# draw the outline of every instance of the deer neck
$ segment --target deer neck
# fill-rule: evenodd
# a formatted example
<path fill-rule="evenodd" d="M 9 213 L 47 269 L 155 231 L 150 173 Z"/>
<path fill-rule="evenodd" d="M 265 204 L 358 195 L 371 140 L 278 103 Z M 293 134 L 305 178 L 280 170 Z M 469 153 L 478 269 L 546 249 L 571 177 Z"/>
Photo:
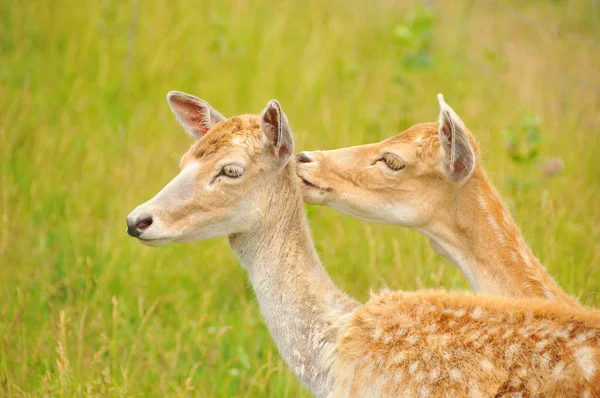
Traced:
<path fill-rule="evenodd" d="M 329 372 L 334 358 L 337 339 L 341 328 L 358 304 L 335 287 L 320 262 L 313 243 L 307 223 L 302 200 L 298 190 L 295 173 L 285 169 L 286 181 L 272 198 L 269 208 L 256 230 L 230 237 L 230 246 L 248 273 L 269 331 L 276 344 L 283 359 L 309 390 L 318 397 L 326 395 Z"/>
<path fill-rule="evenodd" d="M 422 231 L 429 236 L 433 249 L 453 262 L 465 275 L 475 291 L 504 296 L 519 297 L 535 297 L 566 302 L 572 305 L 578 305 L 577 301 L 562 290 L 533 253 L 526 243 L 520 230 L 482 169 L 478 167 L 470 180 L 456 192 L 456 196 L 449 201 L 450 210 Z"/>

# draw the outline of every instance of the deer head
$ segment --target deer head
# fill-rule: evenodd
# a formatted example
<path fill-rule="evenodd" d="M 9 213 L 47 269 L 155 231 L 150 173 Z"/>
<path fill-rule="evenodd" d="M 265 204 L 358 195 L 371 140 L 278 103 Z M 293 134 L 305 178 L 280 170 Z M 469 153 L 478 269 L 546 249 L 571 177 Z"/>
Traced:
<path fill-rule="evenodd" d="M 402 133 L 378 143 L 326 151 L 302 152 L 297 155 L 297 173 L 303 183 L 303 195 L 306 202 L 314 204 L 327 205 L 351 216 L 368 221 L 418 228 L 428 222 L 434 212 L 438 210 L 441 202 L 450 203 L 454 192 L 469 180 L 476 167 L 476 146 L 472 137 L 457 114 L 444 101 L 443 96 L 439 93 L 440 114 L 438 123 L 427 123 L 415 125 Z"/>
<path fill-rule="evenodd" d="M 172 91 L 167 95 L 167 101 L 180 124 L 196 141 L 182 158 L 180 164 L 181 172 L 153 198 L 134 209 L 127 218 L 127 232 L 144 244 L 155 246 L 176 242 L 202 240 L 244 232 L 253 228 L 268 209 L 270 200 L 279 185 L 272 180 L 279 178 L 288 163 L 293 152 L 293 142 L 290 127 L 279 103 L 275 100 L 270 101 L 260 116 L 252 115 L 243 115 L 227 119 L 201 99 L 184 93 Z"/>

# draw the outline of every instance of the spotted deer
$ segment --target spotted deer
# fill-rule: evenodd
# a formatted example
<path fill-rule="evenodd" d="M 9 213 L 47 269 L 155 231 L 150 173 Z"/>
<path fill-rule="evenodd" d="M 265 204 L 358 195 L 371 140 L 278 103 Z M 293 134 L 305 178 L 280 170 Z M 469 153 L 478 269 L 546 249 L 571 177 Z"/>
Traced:
<path fill-rule="evenodd" d="M 341 212 L 362 220 L 411 228 L 429 237 L 432 248 L 455 264 L 464 274 L 474 291 L 513 297 L 538 297 L 578 306 L 577 300 L 564 292 L 528 247 L 518 227 L 477 159 L 479 152 L 474 138 L 454 111 L 439 93 L 440 114 L 439 122 L 418 124 L 395 136 L 378 143 L 325 151 L 299 152 L 297 172 L 302 182 L 305 202 L 329 206 Z"/>
<path fill-rule="evenodd" d="M 196 141 L 180 161 L 181 172 L 153 198 L 134 209 L 127 218 L 127 232 L 143 244 L 157 246 L 175 242 L 197 241 L 223 236 L 247 272 L 267 327 L 284 360 L 299 379 L 316 397 L 479 396 L 514 396 L 518 394 L 545 394 L 549 396 L 584 396 L 600 389 L 600 315 L 588 309 L 576 309 L 542 300 L 495 298 L 437 291 L 407 292 L 381 292 L 363 304 L 349 297 L 334 286 L 315 251 L 304 210 L 300 182 L 296 175 L 292 135 L 288 120 L 277 101 L 270 101 L 261 115 L 242 115 L 227 119 L 199 98 L 178 92 L 169 92 L 168 101 L 180 124 Z"/>

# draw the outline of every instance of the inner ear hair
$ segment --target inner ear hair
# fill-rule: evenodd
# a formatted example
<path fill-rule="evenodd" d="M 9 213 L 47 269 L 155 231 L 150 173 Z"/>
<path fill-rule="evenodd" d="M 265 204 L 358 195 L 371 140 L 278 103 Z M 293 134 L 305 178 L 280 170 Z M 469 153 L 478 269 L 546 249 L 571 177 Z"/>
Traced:
<path fill-rule="evenodd" d="M 196 140 L 201 139 L 204 134 L 213 126 L 221 121 L 226 120 L 224 116 L 212 108 L 206 101 L 186 93 L 175 91 L 170 91 L 167 96 L 167 100 L 172 111 L 175 115 L 177 120 L 187 133 Z"/>
<path fill-rule="evenodd" d="M 475 165 L 475 153 L 468 136 L 465 126 L 450 106 L 445 103 L 442 95 L 437 95 L 440 102 L 439 136 L 441 145 L 443 169 L 447 177 L 454 182 L 461 183 L 467 180 L 473 172 Z"/>
<path fill-rule="evenodd" d="M 261 115 L 260 122 L 262 129 L 273 149 L 273 154 L 279 163 L 287 163 L 293 151 L 293 140 L 289 123 L 285 114 L 282 110 L 281 106 L 277 100 L 270 100 Z"/>

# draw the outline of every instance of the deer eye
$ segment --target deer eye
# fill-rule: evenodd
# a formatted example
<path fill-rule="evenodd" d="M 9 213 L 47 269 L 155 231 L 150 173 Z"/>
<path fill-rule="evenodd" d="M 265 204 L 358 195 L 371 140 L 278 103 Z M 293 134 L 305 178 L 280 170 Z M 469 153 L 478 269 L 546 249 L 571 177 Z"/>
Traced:
<path fill-rule="evenodd" d="M 244 172 L 244 168 L 242 166 L 234 164 L 229 164 L 224 166 L 220 174 L 232 178 L 237 178 L 241 176 Z"/>
<path fill-rule="evenodd" d="M 385 163 L 387 167 L 394 171 L 398 171 L 404 169 L 405 165 L 400 159 L 395 156 L 388 153 L 383 156 L 380 160 L 381 161 Z"/>

